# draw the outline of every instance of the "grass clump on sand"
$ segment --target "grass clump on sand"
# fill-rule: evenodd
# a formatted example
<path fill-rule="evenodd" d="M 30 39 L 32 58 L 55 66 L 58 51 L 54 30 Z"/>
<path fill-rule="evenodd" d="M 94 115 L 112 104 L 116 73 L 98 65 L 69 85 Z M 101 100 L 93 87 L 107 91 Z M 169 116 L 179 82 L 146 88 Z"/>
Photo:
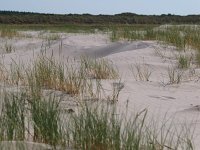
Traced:
<path fill-rule="evenodd" d="M 40 54 L 38 58 L 33 64 L 33 70 L 34 78 L 31 79 L 36 79 L 36 82 L 42 87 L 46 87 L 50 89 L 60 90 L 73 95 L 80 94 L 81 90 L 90 82 L 88 79 L 95 79 L 99 80 L 104 79 L 115 79 L 118 77 L 118 73 L 117 69 L 113 66 L 112 62 L 106 59 L 93 59 L 88 57 L 82 56 L 81 59 L 80 63 L 78 66 L 74 66 L 74 65 L 70 63 L 66 64 L 54 59 L 53 56 L 47 58 L 44 54 Z"/>
<path fill-rule="evenodd" d="M 30 95 L 26 92 L 17 91 L 17 92 L 6 93 L 4 97 L 3 96 L 4 100 L 2 104 L 0 122 L 0 141 L 24 141 L 32 139 L 34 143 L 35 142 L 48 144 L 54 147 L 57 145 L 62 144 L 62 138 L 60 118 L 59 117 L 60 113 L 59 104 L 59 100 L 56 100 L 53 96 L 49 96 L 45 98 L 43 98 L 39 95 L 35 93 Z M 1 143 L 0 146 L 1 149 Z"/>
<path fill-rule="evenodd" d="M 119 76 L 117 70 L 110 61 L 103 59 L 96 60 L 90 58 L 82 57 L 80 63 L 74 66 L 72 62 L 67 61 L 67 64 L 62 61 L 62 59 L 58 60 L 51 56 L 49 57 L 42 53 L 41 52 L 35 60 L 25 67 L 23 63 L 18 63 L 13 60 L 8 69 L 2 64 L 0 69 L 1 81 L 7 84 L 11 84 L 23 86 L 28 86 L 30 89 L 34 87 L 38 87 L 38 89 L 49 89 L 58 91 L 62 91 L 73 96 L 81 94 L 87 88 L 88 90 L 95 85 L 99 85 L 102 79 L 115 79 Z"/>
<path fill-rule="evenodd" d="M 167 71 L 169 80 L 168 84 L 177 84 L 181 83 L 184 71 L 183 73 L 183 71 L 178 69 L 175 67 L 171 66 L 170 68 L 169 66 Z"/>
<path fill-rule="evenodd" d="M 44 143 L 49 144 L 55 146 L 59 144 L 61 144 L 62 138 L 60 119 L 59 117 L 60 113 L 59 105 L 59 101 L 56 101 L 54 97 L 50 96 L 49 95 L 48 99 L 41 98 L 37 96 L 34 96 L 29 100 L 30 104 L 30 111 L 33 122 L 34 133 L 33 138 L 34 142 Z"/>
<path fill-rule="evenodd" d="M 83 105 L 81 111 L 77 114 L 73 114 L 70 120 L 71 121 L 70 132 L 72 139 L 70 140 L 73 148 L 87 150 L 103 150 L 107 149 L 112 150 L 120 149 L 131 150 L 145 150 L 172 149 L 192 149 L 191 141 L 188 137 L 184 137 L 184 130 L 182 133 L 176 132 L 178 135 L 174 134 L 173 128 L 172 126 L 166 127 L 163 127 L 160 130 L 150 126 L 147 126 L 147 110 L 145 109 L 138 113 L 137 113 L 130 118 L 126 116 L 126 114 L 123 115 L 118 113 L 115 106 L 110 106 L 102 103 L 97 105 L 87 104 Z M 188 143 L 184 141 L 187 139 Z M 164 128 L 167 130 L 165 132 Z"/>
<path fill-rule="evenodd" d="M 118 77 L 118 73 L 117 70 L 109 60 L 105 59 L 92 59 L 88 57 L 82 57 L 81 62 L 81 69 L 83 69 L 86 74 L 86 76 L 87 76 L 94 79 L 114 79 Z"/>
<path fill-rule="evenodd" d="M 25 93 L 21 93 L 17 94 L 4 92 L 2 97 L 0 98 L 3 98 L 3 103 L 1 103 L 0 124 L 0 139 L 1 141 L 6 140 L 10 141 L 15 140 L 24 140 L 25 138 L 25 130 L 26 132 L 25 126 L 26 104 L 26 100 Z"/>
<path fill-rule="evenodd" d="M 69 94 L 74 95 L 79 94 L 81 87 L 82 78 L 81 77 L 78 71 L 72 67 L 70 67 L 60 61 L 55 60 L 52 56 L 50 57 L 46 57 L 46 56 L 42 54 L 33 62 L 33 66 L 32 69 L 28 70 L 27 69 L 27 73 L 28 83 L 31 88 L 34 85 L 44 89 L 51 89 L 56 90 L 63 91 Z"/>
<path fill-rule="evenodd" d="M 24 86 L 28 86 L 32 92 L 34 87 L 38 87 L 36 88 L 41 90 L 48 89 L 64 92 L 73 96 L 77 96 L 82 94 L 87 91 L 87 93 L 89 92 L 92 97 L 100 91 L 101 85 L 101 79 L 115 79 L 119 76 L 117 70 L 109 60 L 103 59 L 99 59 L 97 60 L 85 57 L 82 57 L 80 63 L 76 63 L 78 64 L 74 66 L 74 62 L 70 62 L 64 63 L 61 58 L 59 61 L 52 56 L 49 57 L 42 53 L 41 52 L 35 60 L 25 67 L 23 63 L 18 64 L 13 60 L 8 69 L 2 64 L 0 70 L 1 76 L 1 81 L 5 82 L 6 84 Z M 96 92 L 95 94 L 93 88 L 97 87 L 96 88 Z"/>
<path fill-rule="evenodd" d="M 142 63 L 137 63 L 135 64 L 130 66 L 130 69 L 136 81 L 149 81 L 150 77 L 152 73 L 152 71 L 147 64 L 144 63 L 140 64 Z"/>
<path fill-rule="evenodd" d="M 26 80 L 26 76 L 25 74 L 26 68 L 25 68 L 23 63 L 19 62 L 17 62 L 12 59 L 11 64 L 10 62 L 9 66 L 5 66 L 3 58 L 2 59 L 0 63 L 0 81 L 4 83 L 4 84 L 13 85 L 17 85 L 17 86 L 21 85 L 25 85 L 27 81 Z"/>
<path fill-rule="evenodd" d="M 101 104 L 98 106 L 93 105 L 92 107 L 86 104 L 78 115 L 72 115 L 72 129 L 73 147 L 80 149 L 86 150 L 101 150 L 108 149 L 112 150 L 119 149 L 140 149 L 140 139 L 142 135 L 141 129 L 143 131 L 145 116 L 146 118 L 146 111 L 142 112 L 136 116 L 135 120 L 130 121 L 126 122 L 122 117 L 117 115 L 116 109 L 115 107 Z M 141 118 L 141 122 L 139 121 Z"/>
<path fill-rule="evenodd" d="M 41 87 L 45 87 L 49 89 L 57 89 L 60 87 L 60 83 L 63 82 L 64 82 L 64 72 L 63 67 L 64 67 L 62 63 L 57 63 L 53 58 L 53 57 L 48 58 L 42 54 L 43 55 L 39 55 L 37 59 L 33 62 L 33 68 L 29 71 L 27 71 L 28 77 L 30 76 L 30 80 L 28 81 L 33 82 Z M 30 81 L 31 79 L 32 81 Z"/>
<path fill-rule="evenodd" d="M 186 69 L 190 67 L 191 59 L 193 58 L 190 58 L 184 55 L 179 55 L 178 58 L 178 68 L 182 69 Z"/>

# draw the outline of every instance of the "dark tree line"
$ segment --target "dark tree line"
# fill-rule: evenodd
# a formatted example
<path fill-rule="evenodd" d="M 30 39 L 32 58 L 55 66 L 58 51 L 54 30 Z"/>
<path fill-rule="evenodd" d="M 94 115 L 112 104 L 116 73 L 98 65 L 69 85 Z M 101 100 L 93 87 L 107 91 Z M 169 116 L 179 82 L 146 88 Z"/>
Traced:
<path fill-rule="evenodd" d="M 6 11 L 0 11 L 0 23 L 3 24 L 164 24 L 168 23 L 181 24 L 199 24 L 200 22 L 200 15 L 194 15 L 182 16 L 169 14 L 157 15 L 140 15 L 132 13 L 124 13 L 113 15 L 105 15 L 77 14 L 68 14 L 64 15 L 52 14 L 48 14 L 34 13 L 28 12 Z"/>

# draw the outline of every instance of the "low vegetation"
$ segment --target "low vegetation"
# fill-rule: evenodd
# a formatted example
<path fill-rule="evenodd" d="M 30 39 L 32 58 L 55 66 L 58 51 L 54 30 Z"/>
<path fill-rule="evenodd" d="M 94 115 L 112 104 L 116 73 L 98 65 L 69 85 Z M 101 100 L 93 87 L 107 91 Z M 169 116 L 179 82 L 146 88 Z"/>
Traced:
<path fill-rule="evenodd" d="M 124 85 L 120 81 L 113 84 L 113 92 L 108 96 L 104 98 L 106 101 L 87 102 L 79 100 L 78 111 L 75 113 L 66 112 L 62 110 L 62 97 L 57 96 L 54 92 L 48 95 L 44 95 L 45 90 L 61 91 L 68 95 L 73 96 L 78 95 L 83 96 L 88 93 L 91 98 L 101 99 L 102 89 L 101 80 L 108 79 L 116 79 L 118 74 L 112 63 L 107 60 L 101 59 L 91 59 L 86 57 L 82 57 L 79 65 L 75 66 L 68 64 L 64 64 L 61 60 L 57 61 L 54 57 L 48 57 L 42 52 L 27 68 L 21 63 L 19 64 L 13 61 L 8 70 L 2 63 L 2 82 L 11 84 L 16 86 L 17 90 L 13 91 L 6 90 L 2 91 L 1 97 L 2 101 L 0 109 L 0 142 L 3 141 L 26 141 L 30 140 L 37 143 L 44 143 L 50 146 L 54 149 L 61 148 L 71 148 L 87 150 L 101 150 L 108 149 L 112 150 L 121 149 L 131 150 L 134 149 L 139 150 L 143 149 L 145 150 L 163 148 L 176 149 L 180 148 L 185 149 L 193 149 L 192 144 L 192 139 L 187 139 L 190 135 L 177 132 L 174 134 L 172 125 L 166 131 L 166 135 L 162 131 L 161 139 L 158 135 L 161 131 L 156 132 L 147 121 L 147 110 L 145 109 L 129 118 L 123 113 L 118 115 L 116 104 L 120 92 Z M 145 72 L 142 72 L 142 80 L 148 81 L 152 72 L 145 68 Z M 139 64 L 139 72 L 136 74 L 141 73 Z M 4 146 L 0 144 L 0 148 Z M 110 101 L 111 103 L 106 103 Z M 173 134 L 168 134 L 172 132 Z"/>
<path fill-rule="evenodd" d="M 165 25 L 155 28 L 144 28 L 141 30 L 131 28 L 128 30 L 124 28 L 118 28 L 117 30 L 113 30 L 110 37 L 112 41 L 123 39 L 128 40 L 154 40 L 158 41 L 162 44 L 173 47 L 175 49 L 180 52 L 186 52 L 192 50 L 196 53 L 194 57 L 195 58 L 191 58 L 187 56 L 180 55 L 180 57 L 177 57 L 178 62 L 180 68 L 188 68 L 192 59 L 197 59 L 195 61 L 197 66 L 199 66 L 200 59 L 199 61 L 200 45 L 199 43 L 200 39 L 200 27 L 197 25 Z M 164 57 L 162 53 L 157 49 L 155 51 L 158 56 Z"/>
<path fill-rule="evenodd" d="M 190 135 L 189 130 L 180 129 L 180 133 L 173 125 L 152 126 L 148 119 L 148 110 L 144 109 L 128 118 L 126 112 L 119 113 L 116 103 L 118 100 L 120 92 L 123 89 L 124 85 L 119 78 L 119 74 L 117 69 L 111 61 L 106 59 L 94 59 L 83 56 L 79 61 L 70 62 L 64 63 L 60 57 L 59 61 L 52 56 L 48 56 L 44 53 L 40 53 L 33 61 L 26 65 L 22 62 L 17 63 L 13 60 L 9 67 L 3 63 L 3 56 L 0 67 L 0 81 L 6 86 L 10 85 L 14 87 L 14 90 L 8 90 L 4 86 L 0 96 L 0 150 L 2 141 L 32 141 L 36 143 L 42 143 L 46 144 L 54 149 L 64 149 L 68 148 L 72 149 L 93 150 L 118 150 L 122 149 L 127 150 L 155 150 L 174 149 L 193 150 L 192 135 Z M 199 44 L 199 29 L 194 27 L 180 26 L 172 26 L 153 28 L 127 26 L 123 27 L 119 26 L 112 27 L 111 39 L 113 41 L 122 39 L 135 40 L 157 40 L 171 46 L 175 46 L 179 52 L 187 52 L 188 48 L 196 50 L 195 61 L 196 65 L 200 65 Z M 169 66 L 167 72 L 168 80 L 166 84 L 179 84 L 182 80 L 184 70 L 189 68 L 193 58 L 180 54 L 177 58 L 178 66 Z M 136 81 L 149 81 L 153 70 L 144 62 L 135 64 L 130 66 L 131 71 Z M 73 98 L 76 102 L 78 111 L 71 110 L 63 111 L 64 104 L 62 102 L 63 95 L 68 98 Z M 108 79 L 113 80 L 120 80 L 113 83 L 113 88 L 110 95 L 104 95 L 105 90 L 102 85 L 102 81 L 107 81 Z M 12 38 L 18 35 L 16 31 L 0 31 L 2 38 Z M 45 38 L 50 45 L 52 41 L 59 40 L 60 36 L 57 33 Z M 6 53 L 12 52 L 13 48 L 7 47 Z M 158 50 L 157 55 L 164 56 Z M 57 92 L 63 93 L 61 97 Z M 50 94 L 44 94 L 48 91 Z M 157 124 L 154 121 L 153 125 Z"/>
<path fill-rule="evenodd" d="M 178 49 L 182 50 L 186 50 L 188 48 L 198 49 L 200 48 L 198 42 L 200 37 L 199 36 L 200 29 L 199 26 L 191 25 L 180 26 L 178 25 L 165 25 L 155 28 L 151 28 L 147 26 L 141 30 L 136 29 L 132 28 L 127 29 L 123 28 L 117 28 L 119 29 L 113 31 L 111 35 L 111 39 L 115 39 L 113 38 L 119 39 L 138 40 L 156 40 L 166 42 L 166 44 L 170 44 L 174 46 Z"/>
<path fill-rule="evenodd" d="M 187 56 L 183 55 L 179 55 L 177 59 L 178 59 L 178 68 L 183 69 L 188 69 L 190 66 L 192 58 L 190 56 L 190 58 Z"/>
<path fill-rule="evenodd" d="M 95 60 L 88 57 L 84 57 L 86 56 L 82 57 L 81 62 L 81 68 L 83 71 L 84 69 L 86 73 L 86 77 L 87 76 L 94 79 L 114 79 L 118 77 L 118 73 L 116 68 L 114 68 L 112 62 L 108 60 L 104 59 Z"/>
<path fill-rule="evenodd" d="M 195 60 L 198 67 L 200 67 L 200 49 L 196 54 L 195 56 Z"/>
<path fill-rule="evenodd" d="M 177 84 L 181 83 L 183 75 L 183 71 L 176 68 L 177 67 L 169 66 L 167 71 L 169 80 L 168 84 Z"/>
<path fill-rule="evenodd" d="M 57 90 L 65 92 L 71 95 L 80 95 L 82 90 L 86 87 L 90 88 L 91 84 L 95 84 L 90 81 L 92 80 L 97 83 L 94 85 L 98 85 L 98 80 L 109 79 L 116 79 L 118 76 L 118 71 L 110 61 L 103 59 L 91 59 L 87 57 L 82 57 L 79 66 L 78 65 L 75 66 L 69 62 L 67 64 L 62 61 L 58 61 L 52 56 L 48 57 L 42 52 L 31 64 L 25 67 L 23 63 L 17 63 L 13 60 L 11 64 L 9 69 L 6 68 L 2 62 L 0 71 L 1 77 L 1 81 L 2 81 L 8 84 L 15 85 L 27 85 L 31 88 L 36 85 L 39 88 Z"/>
<path fill-rule="evenodd" d="M 62 114 L 60 107 L 59 99 L 55 99 L 55 97 L 49 96 L 44 99 L 34 95 L 28 95 L 19 91 L 19 93 L 12 93 L 4 96 L 5 100 L 3 104 L 4 109 L 1 110 L 0 133 L 0 140 L 3 141 L 8 140 L 25 141 L 30 136 L 33 140 L 33 141 L 50 145 L 53 149 L 62 148 L 71 148 L 87 150 L 89 149 L 94 150 L 103 150 L 108 149 L 112 150 L 121 149 L 130 150 L 134 149 L 139 150 L 143 149 L 147 150 L 151 149 L 156 150 L 159 148 L 178 149 L 193 149 L 189 133 L 183 130 L 174 132 L 173 126 L 165 127 L 166 129 L 164 132 L 164 126 L 160 129 L 154 129 L 149 124 L 147 127 L 147 110 L 145 109 L 140 112 L 135 114 L 129 119 L 126 114 L 118 115 L 115 105 L 109 105 L 105 103 L 96 103 L 90 104 L 84 103 L 79 109 L 78 113 L 72 113 Z M 26 125 L 28 120 L 28 126 Z"/>
<path fill-rule="evenodd" d="M 14 29 L 7 28 L 5 27 L 6 28 L 1 28 L 0 31 L 0 37 L 5 38 L 7 38 L 11 39 L 11 38 L 19 36 L 19 33 Z"/>
<path fill-rule="evenodd" d="M 150 77 L 152 73 L 152 71 L 148 65 L 144 63 L 135 63 L 135 64 L 130 66 L 130 69 L 136 81 L 149 81 Z"/>

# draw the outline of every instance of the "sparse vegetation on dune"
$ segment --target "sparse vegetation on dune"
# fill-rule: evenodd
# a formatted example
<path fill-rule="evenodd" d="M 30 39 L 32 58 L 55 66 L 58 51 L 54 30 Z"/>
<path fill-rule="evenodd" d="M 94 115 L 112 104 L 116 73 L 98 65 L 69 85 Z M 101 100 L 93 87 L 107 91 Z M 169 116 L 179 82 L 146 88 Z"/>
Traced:
<path fill-rule="evenodd" d="M 165 25 L 167 26 L 162 26 L 154 28 L 148 28 L 148 27 L 141 29 L 143 30 L 139 30 L 132 28 L 131 28 L 128 30 L 124 28 L 121 28 L 121 31 L 118 27 L 118 30 L 114 30 L 111 35 L 111 39 L 118 39 L 137 40 L 156 40 L 166 42 L 166 44 L 170 44 L 174 46 L 179 50 L 187 50 L 188 48 L 197 49 L 198 51 L 200 44 L 199 46 L 200 34 L 200 27 L 197 25 L 188 25 L 183 26 L 175 25 L 168 25 L 170 26 Z"/>
<path fill-rule="evenodd" d="M 168 77 L 167 83 L 164 83 L 165 86 L 171 84 L 179 84 L 183 81 L 188 81 L 189 76 L 193 76 L 195 79 L 195 73 L 189 74 L 188 73 L 191 67 L 199 68 L 200 64 L 200 59 L 199 55 L 200 51 L 200 25 L 161 25 L 160 27 L 152 28 L 144 28 L 141 30 L 134 29 L 130 30 L 121 29 L 113 30 L 110 37 L 112 41 L 119 40 L 152 40 L 157 41 L 161 48 L 155 46 L 155 54 L 160 57 L 165 61 L 174 61 L 178 66 L 168 67 L 166 76 Z M 135 79 L 136 80 L 149 81 L 150 75 L 151 77 L 151 72 L 147 66 L 137 64 L 131 67 L 131 71 Z"/>
<path fill-rule="evenodd" d="M 6 141 L 30 141 L 46 144 L 54 149 L 64 149 L 69 148 L 73 149 L 90 150 L 160 150 L 171 149 L 176 150 L 180 149 L 185 150 L 193 150 L 192 135 L 190 135 L 189 130 L 185 131 L 182 129 L 179 133 L 173 125 L 165 126 L 166 124 L 161 125 L 161 127 L 153 126 L 148 121 L 147 108 L 129 117 L 124 113 L 119 112 L 116 103 L 117 102 L 121 91 L 125 84 L 121 82 L 118 70 L 110 60 L 102 58 L 94 59 L 89 57 L 83 56 L 77 61 L 72 62 L 68 61 L 63 61 L 63 58 L 56 59 L 53 55 L 48 56 L 44 53 L 40 53 L 35 59 L 26 64 L 22 62 L 18 63 L 13 60 L 9 65 L 5 65 L 2 58 L 0 68 L 0 81 L 5 86 L 13 86 L 15 90 L 7 90 L 4 86 L 0 96 L 0 149 L 2 148 L 1 142 Z M 168 67 L 166 74 L 168 78 L 167 84 L 177 84 L 181 83 L 184 71 L 190 68 L 192 60 L 199 66 L 200 63 L 198 37 L 199 29 L 190 27 L 168 26 L 170 27 L 148 28 L 140 28 L 128 27 L 126 28 L 120 27 L 121 31 L 116 28 L 112 28 L 111 39 L 113 41 L 122 39 L 135 40 L 157 40 L 175 46 L 180 54 L 176 58 L 176 66 Z M 136 81 L 151 81 L 152 70 L 149 65 L 144 63 L 136 63 L 130 67 L 132 73 Z M 72 98 L 76 103 L 77 112 L 72 109 L 65 111 L 62 97 Z M 111 81 L 116 80 L 120 82 L 114 82 L 110 91 L 110 95 L 106 95 L 103 86 L 102 82 L 107 80 Z M 13 31 L 7 31 L 0 36 L 3 38 L 11 38 L 18 35 Z M 56 33 L 51 36 L 44 37 L 48 42 L 59 40 L 61 36 Z M 189 57 L 185 55 L 188 49 L 195 49 L 196 53 L 195 58 Z M 165 57 L 162 52 L 156 51 L 157 55 Z M 7 53 L 12 52 L 12 48 L 7 47 Z M 57 93 L 61 93 L 59 97 Z M 154 125 L 158 122 L 153 122 Z"/>
<path fill-rule="evenodd" d="M 100 80 L 107 79 L 115 79 L 118 77 L 118 73 L 110 62 L 104 59 L 94 60 L 86 57 L 82 57 L 79 66 L 75 67 L 71 65 L 58 61 L 52 57 L 48 57 L 41 53 L 31 64 L 28 68 L 15 62 L 11 65 L 11 69 L 6 71 L 10 85 L 18 85 L 18 90 L 14 92 L 6 91 L 0 98 L 4 100 L 1 107 L 0 120 L 0 141 L 22 141 L 31 140 L 34 142 L 44 143 L 49 145 L 54 149 L 67 147 L 86 150 L 90 149 L 93 150 L 97 149 L 102 150 L 108 149 L 112 150 L 121 149 L 130 150 L 134 149 L 139 150 L 143 149 L 148 150 L 150 149 L 155 150 L 159 147 L 175 149 L 180 147 L 184 149 L 192 149 L 190 143 L 185 142 L 183 138 L 189 138 L 180 133 L 174 134 L 162 134 L 159 139 L 157 133 L 151 127 L 147 125 L 146 119 L 147 115 L 147 110 L 143 110 L 129 119 L 122 115 L 117 115 L 117 110 L 115 104 L 118 98 L 121 87 L 114 87 L 113 91 L 111 96 L 107 97 L 108 101 L 112 100 L 112 103 L 106 103 L 102 101 L 98 101 L 97 104 L 89 104 L 82 101 L 80 106 L 78 106 L 79 111 L 75 113 L 63 113 L 61 106 L 61 99 L 53 94 L 43 96 L 43 90 L 48 89 L 63 91 L 71 95 L 76 95 L 86 91 L 89 92 L 91 97 L 100 98 L 101 89 Z M 150 72 L 148 71 L 144 81 L 149 78 Z M 92 79 L 89 74 L 93 70 Z M 173 127 L 169 127 L 168 131 L 173 129 Z M 171 138 L 178 140 L 170 141 Z M 96 92 L 93 91 L 96 85 Z"/>
<path fill-rule="evenodd" d="M 49 144 L 53 149 L 62 148 L 71 148 L 87 150 L 103 150 L 107 149 L 112 150 L 120 149 L 131 150 L 133 149 L 138 150 L 156 150 L 159 148 L 180 149 L 193 149 L 192 144 L 192 139 L 188 139 L 189 133 L 185 135 L 181 133 L 174 134 L 172 125 L 166 129 L 166 135 L 163 130 L 161 137 L 157 136 L 160 132 L 156 128 L 157 132 L 150 126 L 146 120 L 147 116 L 147 111 L 146 109 L 136 114 L 130 118 L 126 118 L 126 114 L 118 115 L 115 103 L 107 103 L 100 101 L 93 103 L 86 103 L 82 101 L 80 106 L 78 106 L 79 111 L 75 113 L 63 113 L 61 106 L 61 99 L 53 94 L 45 96 L 42 94 L 44 89 L 52 89 L 66 92 L 71 95 L 75 95 L 85 91 L 87 87 L 91 97 L 95 94 L 95 98 L 100 98 L 97 92 L 101 93 L 101 89 L 99 80 L 117 78 L 117 73 L 109 62 L 105 60 L 95 60 L 85 57 L 82 58 L 79 67 L 75 68 L 68 65 L 66 70 L 65 65 L 61 62 L 57 61 L 52 57 L 46 57 L 43 53 L 33 62 L 32 66 L 27 69 L 19 66 L 15 63 L 15 70 L 11 69 L 12 74 L 8 74 L 12 82 L 9 83 L 19 85 L 19 81 L 23 79 L 25 87 L 18 86 L 18 90 L 15 92 L 6 91 L 0 98 L 4 100 L 1 107 L 0 120 L 0 141 L 25 141 L 30 139 L 34 142 Z M 116 102 L 118 98 L 121 88 L 116 86 L 111 96 L 107 97 L 108 101 Z M 144 80 L 148 80 L 152 72 L 145 70 Z M 91 79 L 88 75 L 88 71 L 94 70 L 92 69 L 97 69 Z M 91 93 L 93 89 L 96 85 L 96 93 Z M 95 81 L 99 83 L 94 84 L 90 81 Z"/>
<path fill-rule="evenodd" d="M 35 86 L 41 89 L 49 89 L 61 91 L 65 92 L 71 95 L 79 95 L 84 88 L 88 87 L 89 83 L 92 84 L 90 80 L 94 80 L 94 81 L 98 82 L 98 80 L 109 79 L 116 79 L 118 76 L 118 71 L 110 61 L 105 59 L 91 59 L 88 57 L 81 57 L 80 64 L 76 66 L 72 65 L 68 60 L 66 64 L 65 62 L 60 60 L 56 60 L 53 56 L 47 57 L 44 53 L 40 53 L 37 57 L 33 62 L 30 62 L 30 64 L 25 66 L 22 62 L 18 64 L 13 60 L 9 67 L 10 68 L 6 68 L 2 62 L 0 71 L 1 75 L 1 81 L 7 84 L 16 85 L 27 85 L 31 88 Z"/>

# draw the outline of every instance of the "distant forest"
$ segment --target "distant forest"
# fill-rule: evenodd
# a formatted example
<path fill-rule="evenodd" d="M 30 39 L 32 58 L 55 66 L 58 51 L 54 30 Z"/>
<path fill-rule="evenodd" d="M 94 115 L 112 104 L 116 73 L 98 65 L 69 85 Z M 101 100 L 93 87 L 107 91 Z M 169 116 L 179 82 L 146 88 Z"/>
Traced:
<path fill-rule="evenodd" d="M 28 12 L 6 11 L 0 11 L 0 24 L 105 24 L 157 24 L 199 24 L 200 22 L 200 15 L 194 15 L 182 16 L 169 14 L 155 15 L 140 15 L 132 13 L 124 13 L 112 15 L 105 15 L 77 14 L 70 14 L 62 15 L 54 14 L 50 14 L 34 13 Z"/>

